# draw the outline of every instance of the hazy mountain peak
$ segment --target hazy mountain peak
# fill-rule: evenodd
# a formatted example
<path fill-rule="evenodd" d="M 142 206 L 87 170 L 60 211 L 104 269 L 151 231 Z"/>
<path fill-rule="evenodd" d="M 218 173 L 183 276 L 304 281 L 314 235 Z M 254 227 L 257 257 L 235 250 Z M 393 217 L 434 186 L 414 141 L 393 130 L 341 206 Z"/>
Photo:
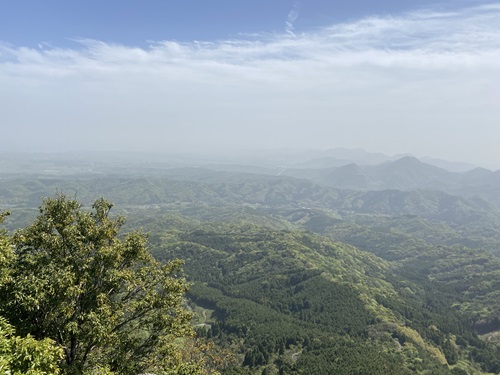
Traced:
<path fill-rule="evenodd" d="M 358 164 L 354 163 L 350 163 L 343 166 L 338 167 L 337 170 L 338 171 L 358 172 L 362 170 L 362 169 Z"/>
<path fill-rule="evenodd" d="M 405 156 L 397 160 L 392 163 L 394 165 L 421 165 L 425 164 L 413 156 Z"/>
<path fill-rule="evenodd" d="M 493 172 L 485 168 L 479 167 L 477 167 L 465 173 L 470 176 L 477 176 L 488 175 L 492 173 Z"/>

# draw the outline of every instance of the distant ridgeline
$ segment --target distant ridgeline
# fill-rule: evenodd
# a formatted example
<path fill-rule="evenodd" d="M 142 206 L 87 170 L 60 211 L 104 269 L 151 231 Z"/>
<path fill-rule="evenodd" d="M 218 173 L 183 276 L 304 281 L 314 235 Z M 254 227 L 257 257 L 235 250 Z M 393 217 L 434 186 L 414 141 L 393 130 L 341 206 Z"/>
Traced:
<path fill-rule="evenodd" d="M 500 199 L 500 173 L 477 169 L 467 172 L 450 172 L 408 157 L 378 165 L 341 165 L 328 167 L 327 160 L 313 161 L 286 168 L 262 166 L 213 165 L 200 168 L 169 168 L 133 165 L 128 172 L 125 167 L 70 175 L 38 175 L 0 174 L 0 209 L 8 209 L 13 213 L 5 225 L 12 229 L 23 226 L 34 217 L 41 196 L 53 196 L 56 191 L 77 195 L 79 200 L 88 203 L 103 195 L 116 204 L 116 212 L 128 215 L 127 229 L 141 229 L 149 233 L 149 250 L 160 262 L 179 257 L 185 261 L 184 272 L 191 285 L 188 303 L 195 315 L 194 324 L 200 336 L 215 344 L 216 354 L 210 354 L 213 368 L 224 374 L 475 374 L 500 372 Z"/>

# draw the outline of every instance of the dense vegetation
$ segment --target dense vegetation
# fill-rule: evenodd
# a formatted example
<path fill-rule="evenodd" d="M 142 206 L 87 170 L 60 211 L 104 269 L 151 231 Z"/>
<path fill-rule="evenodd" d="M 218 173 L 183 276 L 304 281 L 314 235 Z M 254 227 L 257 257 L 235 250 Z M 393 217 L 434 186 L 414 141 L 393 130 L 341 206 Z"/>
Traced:
<path fill-rule="evenodd" d="M 214 314 L 208 330 L 202 332 L 222 345 L 233 347 L 239 343 L 239 352 L 244 355 L 243 364 L 250 367 L 274 368 L 285 373 L 313 373 L 318 366 L 334 370 L 333 358 L 323 353 L 339 350 L 339 342 L 344 342 L 342 360 L 360 362 L 359 366 L 380 363 L 380 370 L 370 366 L 370 373 L 404 373 L 402 368 L 409 372 L 448 373 L 443 364 L 456 365 L 461 360 L 472 360 L 481 356 L 490 358 L 482 364 L 486 371 L 499 371 L 496 349 L 480 340 L 468 316 L 455 309 L 450 310 L 451 305 L 463 300 L 455 290 L 425 278 L 403 278 L 404 273 L 396 272 L 390 264 L 352 247 L 330 241 L 303 231 L 278 231 L 253 226 L 211 225 L 189 231 L 167 231 L 159 236 L 153 236 L 154 253 L 159 259 L 183 255 L 186 260 L 186 272 L 195 283 L 190 293 L 191 300 Z"/>
<path fill-rule="evenodd" d="M 186 291 L 186 282 L 181 278 L 175 277 L 180 265 L 179 261 L 166 262 L 162 265 L 154 259 L 146 249 L 144 235 L 137 232 L 128 234 L 123 240 L 117 237 L 124 218 L 110 219 L 109 214 L 112 204 L 102 199 L 95 201 L 92 212 L 83 211 L 77 201 L 60 194 L 57 198 L 45 200 L 40 209 L 40 214 L 33 224 L 15 233 L 11 240 L 3 235 L 1 266 L 3 274 L 0 290 L 0 327 L 7 337 L 5 352 L 13 359 L 3 359 L 10 371 L 17 372 L 33 368 L 33 373 L 92 374 L 135 374 L 149 370 L 164 374 L 198 373 L 201 369 L 198 363 L 182 360 L 182 343 L 191 333 L 190 314 L 182 305 L 182 299 Z"/>
<path fill-rule="evenodd" d="M 500 372 L 500 259 L 500 213 L 486 193 L 474 198 L 473 179 L 461 174 L 447 174 L 409 159 L 381 168 L 346 168 L 334 171 L 288 169 L 285 173 L 311 179 L 245 173 L 233 165 L 234 173 L 197 168 L 134 170 L 134 175 L 89 175 L 50 177 L 14 176 L 2 179 L 0 206 L 13 212 L 6 223 L 10 229 L 27 227 L 13 236 L 3 233 L 3 264 L 9 265 L 2 277 L 3 332 L 8 343 L 2 346 L 4 362 L 14 370 L 26 365 L 14 358 L 20 347 L 32 347 L 45 354 L 39 368 L 56 365 L 63 371 L 68 371 L 67 349 L 71 347 L 71 331 L 65 340 L 50 333 L 53 324 L 32 329 L 33 311 L 44 312 L 56 301 L 64 312 L 78 288 L 61 292 L 68 284 L 51 282 L 47 275 L 34 273 L 50 255 L 35 257 L 30 249 L 51 249 L 47 244 L 58 243 L 48 228 L 48 205 L 38 218 L 33 208 L 42 196 L 52 196 L 55 190 L 75 194 L 88 206 L 102 195 L 112 199 L 129 218 L 127 224 L 109 213 L 103 200 L 92 214 L 78 206 L 82 218 L 97 217 L 99 209 L 116 228 L 126 226 L 145 252 L 144 236 L 133 232 L 137 227 L 149 233 L 149 252 L 140 253 L 153 265 L 165 264 L 170 278 L 179 272 L 174 259 L 184 259 L 184 274 L 191 284 L 186 301 L 194 317 L 192 324 L 203 344 L 190 340 L 174 340 L 179 365 L 200 362 L 225 374 L 476 374 Z M 132 369 L 116 367 L 127 363 L 120 348 L 108 354 L 111 341 L 104 340 L 89 365 L 128 374 L 151 367 L 148 359 L 134 361 L 145 366 Z M 37 284 L 39 290 L 55 290 L 41 296 L 40 308 L 32 309 L 35 301 L 12 297 L 29 295 Z M 43 265 L 63 281 L 80 276 L 48 262 Z M 103 314 L 83 326 L 94 332 L 105 332 L 109 324 L 91 326 L 110 317 Z M 357 180 L 379 186 L 373 190 L 340 188 Z M 135 324 L 132 340 L 142 340 L 154 330 Z M 190 331 L 186 315 L 182 315 L 182 335 Z M 186 285 L 178 277 L 179 286 L 178 308 Z M 493 189 L 495 174 L 482 174 Z M 39 284 L 20 282 L 25 276 L 36 279 Z M 176 374 L 175 363 L 163 364 Z M 119 235 L 118 249 L 128 241 Z M 406 169 L 407 174 L 393 172 L 398 168 Z M 56 297 L 67 294 L 69 299 Z"/>

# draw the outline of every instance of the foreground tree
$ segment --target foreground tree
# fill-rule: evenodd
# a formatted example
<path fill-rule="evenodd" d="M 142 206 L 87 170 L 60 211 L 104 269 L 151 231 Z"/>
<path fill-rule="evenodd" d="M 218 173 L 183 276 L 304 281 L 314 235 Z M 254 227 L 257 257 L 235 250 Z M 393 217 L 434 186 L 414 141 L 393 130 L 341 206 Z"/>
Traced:
<path fill-rule="evenodd" d="M 182 306 L 182 300 L 187 288 L 185 280 L 176 276 L 182 263 L 176 260 L 162 266 L 147 252 L 145 236 L 137 231 L 119 239 L 118 234 L 124 222 L 123 218 L 111 218 L 109 214 L 112 204 L 103 199 L 95 201 L 92 212 L 84 211 L 80 203 L 61 194 L 53 199 L 45 199 L 40 209 L 40 214 L 33 224 L 15 234 L 13 240 L 15 257 L 11 261 L 10 272 L 2 288 L 3 314 L 15 328 L 18 335 L 30 334 L 37 339 L 50 338 L 63 348 L 64 358 L 62 369 L 65 374 L 133 374 L 150 371 L 160 374 L 194 374 L 199 372 L 199 364 L 183 361 L 180 348 L 192 332 L 189 324 L 191 316 Z"/>
<path fill-rule="evenodd" d="M 4 317 L 0 316 L 0 373 L 14 375 L 55 375 L 59 374 L 58 363 L 62 355 L 62 351 L 60 347 L 56 346 L 53 341 L 49 339 L 45 339 L 38 341 L 28 334 L 26 337 L 20 337 L 15 335 L 14 329 L 7 321 Z M 15 256 L 10 240 L 5 231 L 0 228 L 0 288 L 4 285 L 9 282 L 12 269 L 11 266 Z M 3 221 L 7 213 L 0 213 L 0 225 Z"/>

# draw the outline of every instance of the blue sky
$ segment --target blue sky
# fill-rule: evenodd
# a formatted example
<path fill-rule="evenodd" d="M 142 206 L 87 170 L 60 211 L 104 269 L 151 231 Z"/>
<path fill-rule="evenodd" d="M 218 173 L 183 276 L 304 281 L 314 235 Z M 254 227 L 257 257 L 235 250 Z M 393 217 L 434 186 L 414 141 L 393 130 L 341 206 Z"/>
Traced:
<path fill-rule="evenodd" d="M 16 1 L 0 3 L 0 122 L 4 136 L 0 140 L 0 148 L 9 151 L 85 151 L 118 150 L 165 152 L 172 150 L 203 151 L 293 147 L 306 148 L 358 147 L 393 154 L 406 152 L 474 163 L 496 169 L 500 168 L 500 1 L 437 1 L 295 1 L 273 0 L 237 1 Z"/>
<path fill-rule="evenodd" d="M 164 39 L 182 41 L 222 39 L 233 38 L 245 33 L 282 32 L 286 27 L 287 18 L 290 12 L 295 9 L 299 15 L 293 25 L 297 30 L 306 31 L 375 14 L 382 15 L 431 6 L 438 9 L 454 8 L 468 2 L 452 1 L 437 2 L 433 0 L 398 0 L 382 1 L 364 0 L 338 1 L 316 0 L 303 1 L 279 0 L 252 0 L 248 1 L 232 0 L 192 0 L 176 1 L 158 0 L 132 1 L 90 0 L 86 1 L 44 0 L 18 0 L 6 2 L 1 5 L 0 22 L 0 35 L 3 40 L 17 45 L 34 46 L 41 42 L 58 46 L 67 45 L 69 40 L 76 38 L 96 39 L 107 42 L 131 45 L 144 45 L 147 41 Z"/>

